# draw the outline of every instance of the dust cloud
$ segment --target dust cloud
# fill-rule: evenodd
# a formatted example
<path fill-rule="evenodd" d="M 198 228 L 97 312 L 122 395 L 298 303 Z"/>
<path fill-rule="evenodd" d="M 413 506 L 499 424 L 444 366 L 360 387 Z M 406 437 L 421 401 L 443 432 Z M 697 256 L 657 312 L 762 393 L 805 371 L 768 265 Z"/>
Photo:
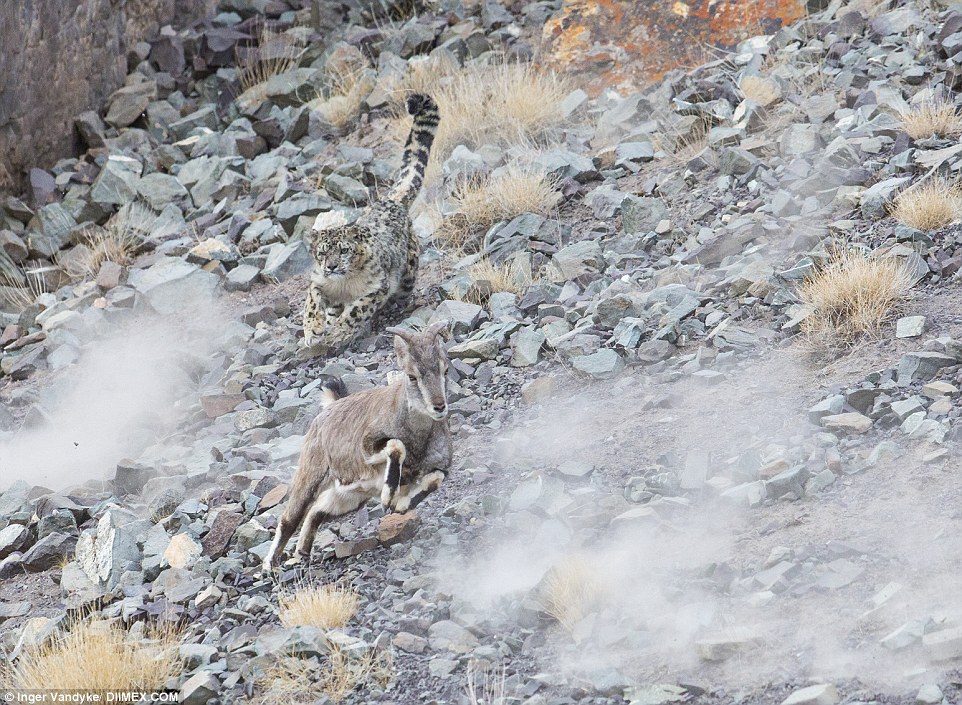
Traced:
<path fill-rule="evenodd" d="M 708 451 L 714 476 L 729 476 L 747 450 L 764 458 L 802 448 L 815 455 L 791 458 L 825 468 L 804 412 L 818 397 L 811 370 L 802 369 L 790 353 L 782 350 L 709 390 L 685 384 L 655 385 L 642 373 L 549 405 L 520 420 L 498 445 L 505 472 L 517 476 L 540 500 L 528 508 L 513 507 L 484 531 L 472 556 L 441 554 L 436 565 L 440 588 L 453 596 L 452 613 L 500 615 L 495 619 L 530 624 L 550 570 L 574 556 L 585 565 L 594 601 L 571 632 L 554 623 L 547 632 L 560 673 L 594 683 L 689 683 L 705 688 L 749 688 L 773 682 L 858 678 L 867 686 L 906 689 L 937 680 L 943 669 L 918 643 L 898 649 L 899 629 L 931 631 L 962 616 L 962 547 L 957 540 L 959 493 L 947 471 L 923 468 L 911 441 L 893 438 L 903 453 L 894 461 L 851 476 L 842 470 L 832 487 L 795 501 L 778 501 L 754 507 L 720 498 L 715 489 L 683 492 L 651 505 L 653 512 L 618 522 L 585 520 L 612 495 L 621 495 L 629 478 L 656 464 L 683 465 L 687 449 Z M 596 468 L 589 481 L 562 479 L 556 468 L 581 462 Z M 785 579 L 766 586 L 767 571 L 792 563 Z"/>
<path fill-rule="evenodd" d="M 0 491 L 19 479 L 57 491 L 72 486 L 112 477 L 117 462 L 125 457 L 135 457 L 147 447 L 157 442 L 198 408 L 198 390 L 218 340 L 226 331 L 223 317 L 212 310 L 175 320 L 146 313 L 113 328 L 106 336 L 85 340 L 76 364 L 53 373 L 39 390 L 35 406 L 28 414 L 26 424 L 8 440 L 0 441 Z"/>

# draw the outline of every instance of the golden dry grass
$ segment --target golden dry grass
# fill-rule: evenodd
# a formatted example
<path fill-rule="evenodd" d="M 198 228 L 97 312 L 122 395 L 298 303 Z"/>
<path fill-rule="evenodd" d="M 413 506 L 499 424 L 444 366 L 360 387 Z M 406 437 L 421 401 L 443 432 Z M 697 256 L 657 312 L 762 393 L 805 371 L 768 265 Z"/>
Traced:
<path fill-rule="evenodd" d="M 433 58 L 419 62 L 413 62 L 410 71 L 396 91 L 399 115 L 406 95 L 415 92 L 428 93 L 438 103 L 441 119 L 432 154 L 432 163 L 440 165 L 456 145 L 463 144 L 472 148 L 485 143 L 523 144 L 544 142 L 554 129 L 563 123 L 562 103 L 571 90 L 566 80 L 553 71 L 530 64 L 499 62 L 491 65 L 473 64 L 463 68 L 444 58 Z M 397 136 L 406 136 L 410 121 L 409 117 L 400 123 Z"/>
<path fill-rule="evenodd" d="M 308 103 L 308 107 L 317 112 L 323 120 L 338 130 L 345 130 L 358 118 L 363 103 L 376 85 L 371 71 L 365 66 L 346 64 L 338 64 L 328 67 L 327 92 Z"/>
<path fill-rule="evenodd" d="M 505 705 L 505 671 L 503 665 L 500 669 L 480 664 L 474 660 L 470 660 L 466 669 L 466 679 L 465 692 L 470 705 Z"/>
<path fill-rule="evenodd" d="M 48 291 L 47 282 L 39 268 L 25 265 L 22 271 L 18 269 L 0 272 L 0 307 L 17 312 L 21 312 L 36 302 L 37 298 Z"/>
<path fill-rule="evenodd" d="M 320 667 L 311 660 L 289 657 L 275 662 L 267 669 L 258 681 L 260 696 L 257 701 L 266 705 L 283 702 L 293 705 L 308 705 L 319 699 L 323 694 L 319 681 Z"/>
<path fill-rule="evenodd" d="M 876 258 L 856 249 L 839 247 L 832 254 L 827 264 L 804 282 L 798 292 L 800 300 L 811 308 L 812 312 L 802 323 L 801 330 L 812 351 L 818 353 L 832 353 L 849 347 L 865 338 L 879 335 L 884 325 L 899 312 L 913 283 L 911 275 L 902 263 L 894 258 Z"/>
<path fill-rule="evenodd" d="M 341 584 L 328 584 L 319 586 L 301 586 L 292 592 L 282 593 L 279 597 L 279 616 L 282 624 L 287 627 L 304 625 L 327 629 L 344 627 L 357 611 L 359 600 L 358 593 L 348 586 Z"/>
<path fill-rule="evenodd" d="M 541 589 L 541 601 L 545 612 L 552 616 L 569 632 L 595 607 L 601 598 L 601 586 L 596 577 L 596 573 L 584 558 L 577 556 L 569 556 L 560 561 L 552 567 L 544 579 Z"/>
<path fill-rule="evenodd" d="M 63 266 L 68 275 L 74 278 L 95 278 L 105 262 L 110 262 L 123 266 L 131 264 L 138 250 L 142 245 L 146 232 L 142 225 L 118 213 L 104 227 L 94 226 L 87 229 L 81 236 L 77 246 L 84 248 L 82 256 L 64 261 Z"/>
<path fill-rule="evenodd" d="M 508 292 L 520 295 L 535 282 L 529 263 L 522 256 L 507 260 L 498 266 L 485 257 L 467 269 L 467 273 L 474 281 L 484 281 L 489 284 L 491 293 Z M 463 297 L 465 301 L 479 305 L 485 305 L 486 294 L 482 297 L 476 288 L 472 287 Z"/>
<path fill-rule="evenodd" d="M 393 664 L 389 653 L 370 650 L 360 657 L 351 657 L 341 648 L 333 648 L 329 656 L 329 664 L 320 681 L 323 692 L 336 703 L 340 702 L 350 693 L 362 684 L 373 683 L 385 688 L 393 676 Z"/>
<path fill-rule="evenodd" d="M 262 101 L 266 97 L 265 86 L 271 78 L 296 68 L 304 49 L 301 39 L 294 34 L 277 32 L 264 23 L 256 31 L 256 47 L 238 48 L 235 52 L 237 78 L 243 92 L 239 99 L 242 103 L 253 106 Z"/>
<path fill-rule="evenodd" d="M 343 701 L 355 689 L 366 684 L 374 684 L 385 688 L 393 676 L 392 662 L 389 653 L 370 650 L 359 656 L 349 656 L 343 648 L 333 647 L 326 664 L 320 665 L 311 660 L 306 660 L 290 657 L 275 662 L 258 682 L 261 688 L 260 702 L 270 705 L 281 702 L 297 705 L 308 705 L 326 696 L 336 703 Z"/>
<path fill-rule="evenodd" d="M 24 652 L 21 656 L 2 677 L 0 688 L 15 690 L 64 690 L 77 689 L 101 693 L 109 690 L 140 691 L 156 690 L 163 687 L 167 680 L 179 675 L 181 666 L 178 652 L 179 636 L 171 631 L 156 631 L 146 640 L 134 639 L 118 627 L 95 621 L 85 621 L 56 636 L 40 647 Z"/>
<path fill-rule="evenodd" d="M 962 215 L 962 190 L 957 183 L 940 178 L 934 178 L 905 190 L 895 198 L 890 214 L 901 223 L 920 230 L 927 231 L 936 230 L 959 220 Z"/>
<path fill-rule="evenodd" d="M 906 133 L 913 139 L 922 139 L 934 136 L 941 137 L 954 137 L 962 134 L 962 118 L 957 111 L 954 105 L 944 100 L 930 100 L 915 105 L 899 114 L 899 118 Z"/>
<path fill-rule="evenodd" d="M 470 249 L 475 235 L 486 230 L 494 223 L 503 220 L 509 220 L 524 213 L 547 215 L 557 208 L 561 198 L 557 180 L 530 168 L 512 165 L 491 177 L 467 179 L 456 185 L 449 200 L 457 213 L 446 219 L 437 233 L 438 237 L 456 250 Z"/>

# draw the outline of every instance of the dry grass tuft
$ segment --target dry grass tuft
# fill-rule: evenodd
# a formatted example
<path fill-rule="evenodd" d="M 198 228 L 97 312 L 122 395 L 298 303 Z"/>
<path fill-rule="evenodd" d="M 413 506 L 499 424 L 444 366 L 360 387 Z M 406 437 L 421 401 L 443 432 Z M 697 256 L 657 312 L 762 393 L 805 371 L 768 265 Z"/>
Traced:
<path fill-rule="evenodd" d="M 475 178 L 466 180 L 456 186 L 451 196 L 451 202 L 456 211 L 455 215 L 447 219 L 438 232 L 439 237 L 458 250 L 464 249 L 472 244 L 472 236 L 479 231 L 487 230 L 494 222 L 511 219 L 524 213 L 547 215 L 558 206 L 561 198 L 557 180 L 529 168 L 511 165 L 493 177 Z"/>
<path fill-rule="evenodd" d="M 551 70 L 527 64 L 501 62 L 490 65 L 472 64 L 462 69 L 448 60 L 432 59 L 414 63 L 410 72 L 398 90 L 398 114 L 403 113 L 401 106 L 406 95 L 415 91 L 430 94 L 438 103 L 441 119 L 432 154 L 432 163 L 442 163 L 453 147 L 459 144 L 475 147 L 486 142 L 516 144 L 544 142 L 553 130 L 563 124 L 562 103 L 571 90 L 567 81 Z M 399 134 L 406 135 L 409 119 L 403 121 Z"/>
<path fill-rule="evenodd" d="M 357 592 L 342 583 L 317 586 L 296 588 L 293 593 L 282 593 L 279 598 L 279 614 L 281 622 L 285 627 L 304 625 L 327 629 L 344 627 L 357 611 L 359 600 Z"/>
<path fill-rule="evenodd" d="M 541 599 L 544 610 L 571 632 L 579 622 L 587 616 L 601 598 L 601 586 L 596 577 L 596 573 L 585 559 L 577 556 L 569 556 L 553 566 L 546 576 L 542 584 Z"/>
<path fill-rule="evenodd" d="M 336 703 L 341 702 L 358 687 L 368 684 L 386 687 L 393 678 L 393 665 L 389 653 L 369 650 L 362 655 L 350 655 L 343 648 L 333 647 L 326 665 L 319 665 L 315 661 L 289 657 L 275 662 L 258 682 L 262 689 L 258 702 L 270 705 L 281 702 L 297 705 L 308 705 L 326 697 Z"/>
<path fill-rule="evenodd" d="M 264 23 L 257 30 L 257 47 L 238 48 L 235 52 L 237 71 L 237 77 L 243 92 L 239 100 L 248 105 L 256 105 L 266 97 L 266 84 L 271 78 L 296 68 L 304 49 L 301 38 L 289 33 L 277 32 Z"/>
<path fill-rule="evenodd" d="M 913 106 L 908 110 L 901 112 L 899 116 L 904 130 L 913 139 L 922 139 L 934 136 L 941 137 L 953 137 L 962 134 L 962 118 L 953 104 L 944 100 L 929 100 Z"/>
<path fill-rule="evenodd" d="M 81 257 L 64 262 L 65 271 L 73 278 L 95 278 L 105 262 L 110 262 L 123 266 L 131 264 L 137 252 L 142 245 L 146 231 L 142 225 L 118 214 L 111 219 L 105 227 L 94 226 L 87 229 L 80 238 L 78 246 L 86 248 Z"/>
<path fill-rule="evenodd" d="M 349 656 L 343 649 L 334 647 L 329 656 L 329 667 L 321 677 L 320 683 L 323 693 L 336 703 L 340 702 L 360 685 L 370 683 L 386 688 L 393 676 L 393 665 L 389 653 L 370 650 L 360 657 Z"/>
<path fill-rule="evenodd" d="M 364 66 L 342 63 L 328 67 L 328 88 L 325 95 L 320 96 L 308 103 L 308 107 L 317 112 L 323 120 L 338 130 L 346 130 L 359 116 L 363 102 L 369 95 L 376 85 L 371 70 Z"/>
<path fill-rule="evenodd" d="M 500 669 L 490 666 L 479 664 L 476 660 L 472 660 L 467 664 L 465 693 L 468 699 L 469 705 L 505 705 L 505 671 L 503 665 Z"/>
<path fill-rule="evenodd" d="M 178 653 L 179 637 L 173 631 L 160 631 L 152 634 L 145 640 L 134 638 L 118 627 L 101 622 L 86 621 L 75 625 L 70 630 L 55 637 L 43 646 L 24 652 L 3 676 L 0 688 L 15 690 L 68 690 L 75 689 L 94 692 L 113 690 L 135 691 L 147 691 L 161 689 L 168 680 L 179 675 L 181 666 Z"/>
<path fill-rule="evenodd" d="M 7 308 L 19 313 L 35 303 L 38 297 L 49 291 L 42 267 L 34 266 L 27 267 L 26 263 L 22 272 L 18 269 L 0 272 L 0 308 Z"/>
<path fill-rule="evenodd" d="M 913 282 L 912 276 L 902 263 L 894 258 L 874 258 L 862 251 L 849 248 L 838 248 L 832 255 L 827 265 L 803 283 L 798 293 L 801 301 L 811 307 L 812 312 L 802 323 L 802 333 L 815 353 L 832 353 L 849 347 L 866 337 L 877 336 L 885 323 L 898 313 Z"/>
<path fill-rule="evenodd" d="M 901 223 L 920 230 L 927 231 L 936 230 L 959 220 L 962 215 L 962 190 L 957 183 L 938 178 L 934 178 L 915 187 L 911 187 L 896 197 L 891 212 L 892 216 Z"/>
<path fill-rule="evenodd" d="M 257 701 L 266 705 L 283 702 L 293 705 L 309 705 L 319 699 L 323 693 L 318 683 L 320 670 L 317 664 L 310 660 L 289 657 L 275 662 L 266 670 L 258 682 L 261 692 Z"/>
<path fill-rule="evenodd" d="M 467 270 L 467 274 L 474 280 L 488 282 L 491 293 L 508 292 L 520 295 L 535 282 L 529 263 L 522 256 L 507 260 L 499 265 L 494 264 L 491 260 L 485 257 L 481 259 Z M 478 292 L 473 286 L 464 299 L 478 305 L 484 305 L 485 301 L 481 300 Z M 486 293 L 483 298 L 488 298 Z"/>

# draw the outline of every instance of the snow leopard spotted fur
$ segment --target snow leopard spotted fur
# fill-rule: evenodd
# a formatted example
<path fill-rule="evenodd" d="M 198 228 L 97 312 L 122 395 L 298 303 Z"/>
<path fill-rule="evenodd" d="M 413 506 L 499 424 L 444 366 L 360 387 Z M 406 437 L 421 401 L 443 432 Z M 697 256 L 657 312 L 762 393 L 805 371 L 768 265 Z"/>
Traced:
<path fill-rule="evenodd" d="M 438 107 L 433 99 L 423 94 L 414 94 L 407 99 L 407 110 L 415 118 L 404 149 L 398 180 L 386 197 L 366 207 L 355 223 L 313 231 L 310 244 L 315 261 L 303 315 L 305 345 L 334 349 L 369 331 L 372 319 L 389 303 L 406 301 L 412 293 L 418 269 L 420 245 L 412 229 L 408 208 L 419 192 L 439 121 Z"/>

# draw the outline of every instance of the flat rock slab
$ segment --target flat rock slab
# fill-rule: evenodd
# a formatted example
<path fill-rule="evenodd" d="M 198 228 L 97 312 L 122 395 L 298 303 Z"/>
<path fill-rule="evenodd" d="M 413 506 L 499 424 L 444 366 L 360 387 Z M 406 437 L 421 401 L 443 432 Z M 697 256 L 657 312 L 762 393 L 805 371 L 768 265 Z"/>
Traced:
<path fill-rule="evenodd" d="M 700 658 L 707 661 L 722 661 L 759 645 L 761 641 L 758 632 L 751 628 L 739 627 L 695 642 L 695 647 Z"/>
<path fill-rule="evenodd" d="M 830 684 L 819 684 L 797 690 L 787 697 L 782 703 L 782 705 L 834 705 L 839 702 L 840 697 L 835 687 Z"/>
<path fill-rule="evenodd" d="M 962 627 L 958 627 L 925 634 L 922 639 L 923 645 L 930 659 L 938 661 L 952 660 L 962 658 Z"/>
<path fill-rule="evenodd" d="M 834 430 L 857 434 L 861 434 L 865 433 L 872 428 L 872 419 L 862 414 L 855 412 L 850 412 L 846 413 L 823 416 L 820 422 L 823 427 L 829 430 Z"/>
<path fill-rule="evenodd" d="M 401 514 L 389 514 L 381 519 L 378 529 L 378 539 L 382 544 L 390 546 L 404 541 L 411 540 L 415 535 L 421 520 L 414 510 Z"/>
<path fill-rule="evenodd" d="M 444 620 L 432 624 L 429 630 L 429 642 L 432 649 L 440 651 L 446 650 L 454 653 L 463 654 L 469 653 L 479 645 L 477 637 L 465 628 L 450 620 Z"/>

